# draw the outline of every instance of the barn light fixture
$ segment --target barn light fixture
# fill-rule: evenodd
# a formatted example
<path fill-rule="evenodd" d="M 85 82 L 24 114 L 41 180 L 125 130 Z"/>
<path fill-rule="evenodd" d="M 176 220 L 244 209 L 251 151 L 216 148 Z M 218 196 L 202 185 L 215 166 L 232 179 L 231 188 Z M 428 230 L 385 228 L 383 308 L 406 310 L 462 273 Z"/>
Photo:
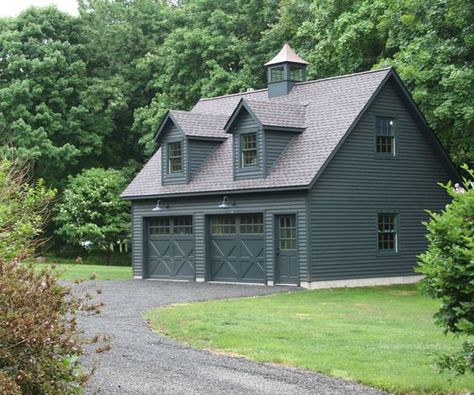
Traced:
<path fill-rule="evenodd" d="M 161 200 L 158 200 L 155 207 L 151 210 L 155 212 L 159 212 L 165 209 L 169 208 L 169 204 L 165 203 L 161 203 Z"/>
<path fill-rule="evenodd" d="M 231 206 L 235 206 L 235 202 L 230 200 L 228 197 L 229 196 L 224 196 L 222 203 L 217 207 L 222 208 L 230 208 Z"/>

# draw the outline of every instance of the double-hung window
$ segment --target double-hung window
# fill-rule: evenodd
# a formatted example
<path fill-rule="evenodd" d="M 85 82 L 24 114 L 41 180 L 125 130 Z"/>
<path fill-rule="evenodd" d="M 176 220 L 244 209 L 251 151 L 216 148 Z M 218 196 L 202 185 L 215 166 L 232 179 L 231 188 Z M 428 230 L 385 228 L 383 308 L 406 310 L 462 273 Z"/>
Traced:
<path fill-rule="evenodd" d="M 251 167 L 257 165 L 257 137 L 256 133 L 250 133 L 241 135 L 240 147 L 241 153 L 241 167 Z"/>
<path fill-rule="evenodd" d="M 379 154 L 394 156 L 396 152 L 396 148 L 395 119 L 390 117 L 376 117 L 376 152 Z"/>
<path fill-rule="evenodd" d="M 182 146 L 181 142 L 174 142 L 168 144 L 168 172 L 170 173 L 174 173 L 181 172 L 183 167 L 182 164 Z"/>
<path fill-rule="evenodd" d="M 397 218 L 396 214 L 390 214 L 385 213 L 381 214 L 378 214 L 378 250 L 382 252 L 395 252 L 398 250 L 397 233 Z"/>

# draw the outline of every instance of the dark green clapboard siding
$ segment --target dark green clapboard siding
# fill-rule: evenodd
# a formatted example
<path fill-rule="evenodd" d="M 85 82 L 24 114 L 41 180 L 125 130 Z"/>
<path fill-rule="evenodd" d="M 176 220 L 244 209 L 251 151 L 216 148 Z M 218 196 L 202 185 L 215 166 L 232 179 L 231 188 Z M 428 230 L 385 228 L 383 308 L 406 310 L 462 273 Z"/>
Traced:
<path fill-rule="evenodd" d="M 416 261 L 416 256 L 426 248 L 425 229 L 421 222 L 427 218 L 424 209 L 441 210 L 449 199 L 436 182 L 448 180 L 448 173 L 428 139 L 415 123 L 394 86 L 389 82 L 380 93 L 309 193 L 309 198 L 312 281 L 357 278 L 411 275 Z M 377 116 L 396 116 L 398 153 L 395 158 L 379 158 L 375 153 L 375 118 Z M 398 213 L 399 221 L 399 252 L 394 254 L 377 252 L 377 213 Z"/>
<path fill-rule="evenodd" d="M 161 142 L 162 152 L 162 167 L 163 171 L 162 184 L 178 184 L 186 182 L 187 176 L 186 171 L 188 164 L 187 145 L 187 141 L 179 129 L 175 125 L 170 123 L 167 130 L 163 133 L 163 137 Z M 167 174 L 168 168 L 168 143 L 177 141 L 181 141 L 182 143 L 183 171 L 179 173 Z"/>
<path fill-rule="evenodd" d="M 265 142 L 267 174 L 271 173 L 271 170 L 277 161 L 288 146 L 291 139 L 295 136 L 294 132 L 275 131 L 269 130 L 265 130 Z"/>
<path fill-rule="evenodd" d="M 207 160 L 219 143 L 217 142 L 210 141 L 192 140 L 188 140 L 188 165 L 189 167 L 188 176 L 190 180 L 194 175 Z"/>
<path fill-rule="evenodd" d="M 306 239 L 307 233 L 306 192 L 288 192 L 282 193 L 236 194 L 230 197 L 237 203 L 232 210 L 219 209 L 218 206 L 222 200 L 222 196 L 206 197 L 173 198 L 167 199 L 163 197 L 162 201 L 169 203 L 171 207 L 158 215 L 163 216 L 193 215 L 195 248 L 195 273 L 197 278 L 202 278 L 210 273 L 207 268 L 208 248 L 206 235 L 207 229 L 206 216 L 217 214 L 231 213 L 240 214 L 254 212 L 263 212 L 264 216 L 265 267 L 267 280 L 273 281 L 274 274 L 273 267 L 275 257 L 274 250 L 274 228 L 273 219 L 276 214 L 296 214 L 297 220 L 299 275 L 301 281 L 308 281 L 308 244 Z M 146 242 L 146 235 L 143 229 L 145 219 L 157 215 L 152 209 L 156 204 L 156 199 L 152 200 L 136 201 L 132 202 L 132 212 L 133 234 L 132 238 L 133 256 L 133 268 L 135 276 L 148 275 L 143 269 L 145 260 L 146 252 L 143 247 Z"/>
<path fill-rule="evenodd" d="M 234 179 L 241 179 L 260 178 L 264 176 L 264 165 L 265 161 L 263 147 L 264 146 L 263 139 L 263 132 L 253 117 L 243 108 L 235 120 L 230 131 L 233 135 L 234 165 Z M 254 167 L 240 168 L 240 139 L 242 134 L 253 132 L 257 133 L 257 166 Z"/>

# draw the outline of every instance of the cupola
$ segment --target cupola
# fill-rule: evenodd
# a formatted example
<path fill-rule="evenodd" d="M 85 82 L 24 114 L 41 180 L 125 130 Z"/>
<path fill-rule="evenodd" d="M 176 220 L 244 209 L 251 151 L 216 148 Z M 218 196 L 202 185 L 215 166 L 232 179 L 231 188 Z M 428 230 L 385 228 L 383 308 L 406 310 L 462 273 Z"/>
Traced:
<path fill-rule="evenodd" d="M 271 60 L 264 65 L 267 67 L 268 91 L 268 96 L 273 97 L 285 95 L 289 93 L 296 82 L 306 81 L 306 67 L 308 63 L 304 60 L 287 44 L 285 44 L 278 54 Z"/>

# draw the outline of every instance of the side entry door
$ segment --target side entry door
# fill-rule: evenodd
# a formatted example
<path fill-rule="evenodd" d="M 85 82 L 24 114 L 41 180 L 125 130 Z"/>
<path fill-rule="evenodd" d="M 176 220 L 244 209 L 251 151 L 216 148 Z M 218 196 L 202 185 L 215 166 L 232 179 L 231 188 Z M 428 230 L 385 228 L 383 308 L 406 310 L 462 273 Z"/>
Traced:
<path fill-rule="evenodd" d="M 276 218 L 276 249 L 275 254 L 276 258 L 275 277 L 276 283 L 279 284 L 298 285 L 299 281 L 298 269 L 297 240 L 296 217 L 295 215 L 278 215 Z"/>

